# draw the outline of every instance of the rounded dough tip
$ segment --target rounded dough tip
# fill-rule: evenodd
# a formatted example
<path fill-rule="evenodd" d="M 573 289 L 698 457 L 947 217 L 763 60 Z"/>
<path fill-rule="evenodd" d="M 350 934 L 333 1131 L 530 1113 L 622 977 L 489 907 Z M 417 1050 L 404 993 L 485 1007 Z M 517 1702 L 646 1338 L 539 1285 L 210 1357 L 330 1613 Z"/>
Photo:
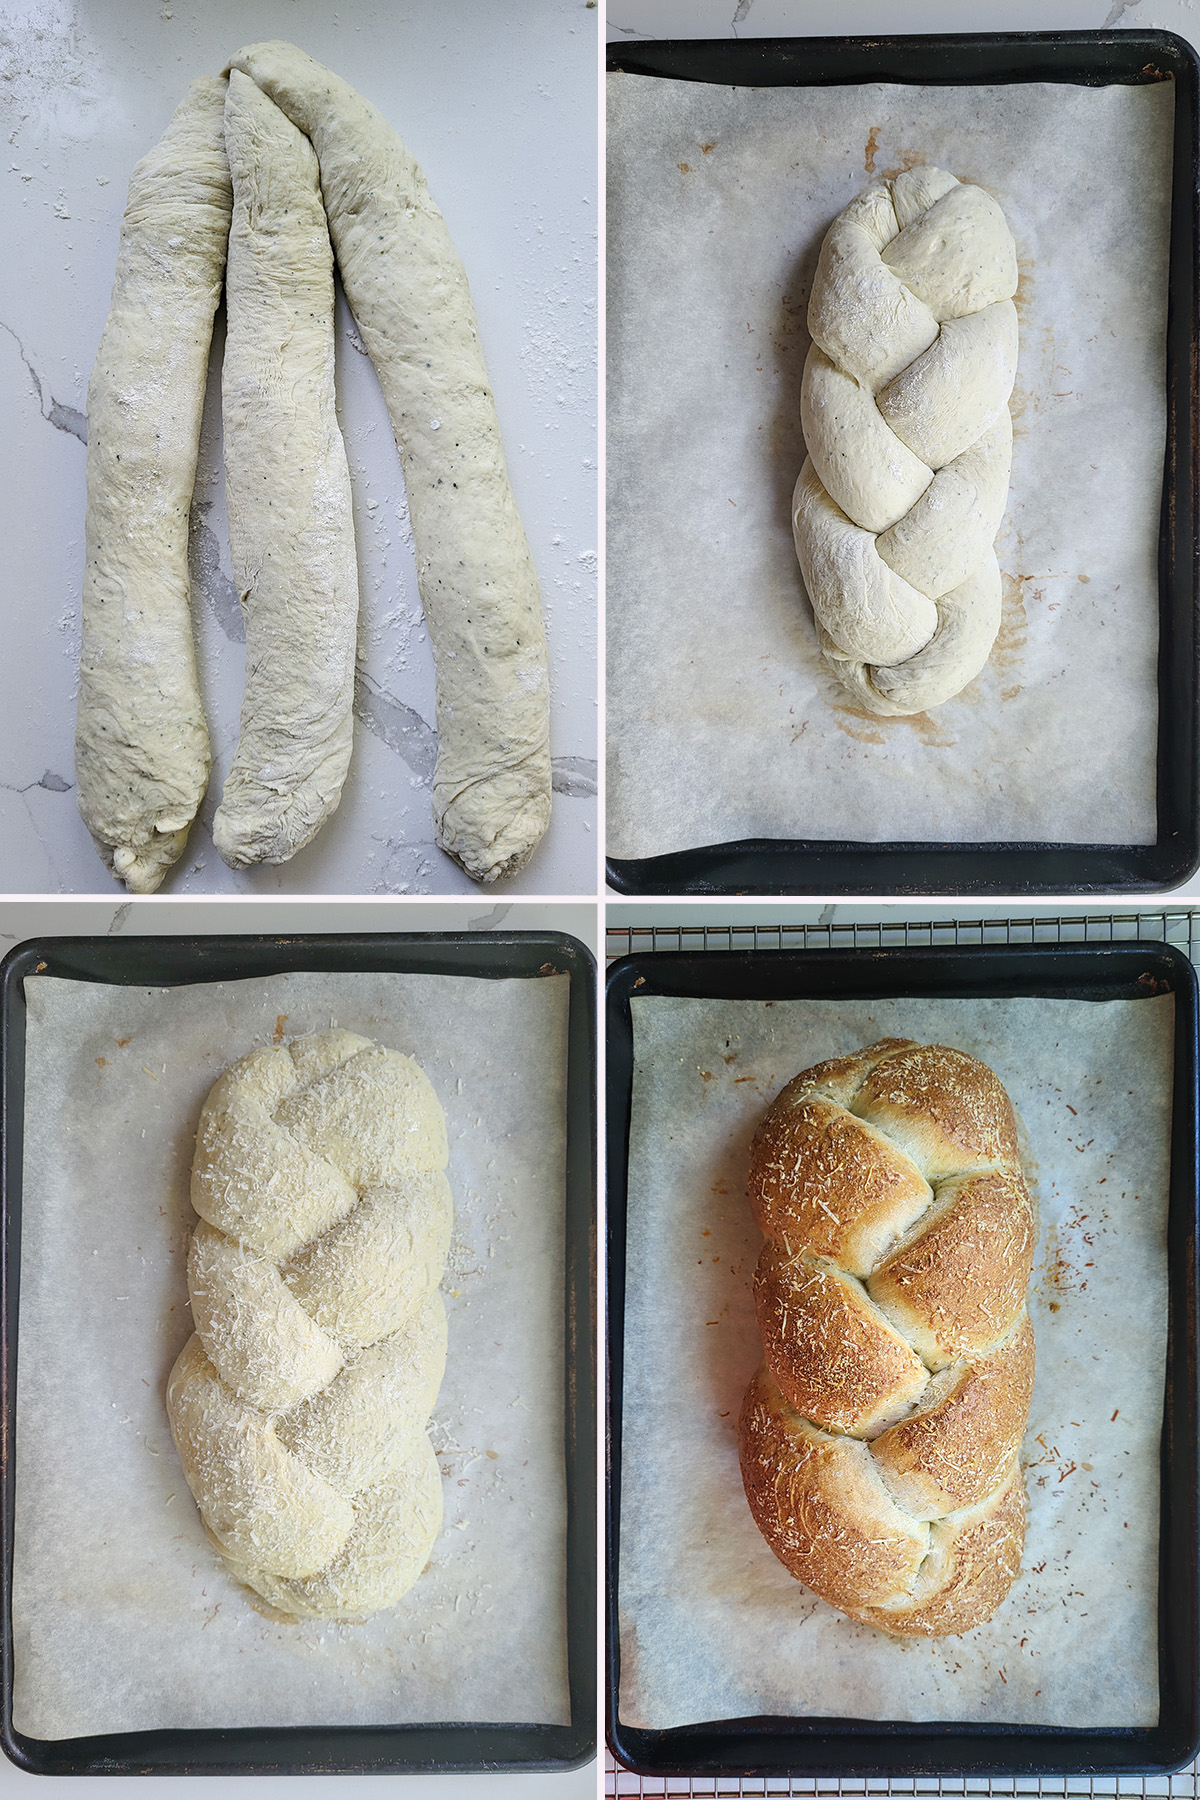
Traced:
<path fill-rule="evenodd" d="M 529 861 L 548 828 L 550 812 L 549 794 L 523 795 L 505 818 L 502 799 L 492 800 L 498 816 L 487 817 L 488 790 L 497 777 L 468 788 L 446 807 L 437 820 L 437 844 L 459 864 L 472 879 L 487 885 L 518 873 Z"/>
<path fill-rule="evenodd" d="M 213 817 L 212 832 L 214 847 L 227 866 L 233 869 L 240 869 L 250 866 L 257 860 L 252 847 L 246 844 L 243 834 L 234 830 L 220 808 Z"/>
<path fill-rule="evenodd" d="M 337 809 L 337 800 L 326 810 L 317 810 L 313 817 L 313 805 L 297 806 L 295 796 L 281 795 L 275 808 L 261 807 L 257 814 L 243 802 L 226 807 L 224 800 L 214 815 L 212 829 L 214 846 L 228 867 L 238 870 L 260 864 L 277 865 L 288 861 L 311 842 L 326 821 Z"/>

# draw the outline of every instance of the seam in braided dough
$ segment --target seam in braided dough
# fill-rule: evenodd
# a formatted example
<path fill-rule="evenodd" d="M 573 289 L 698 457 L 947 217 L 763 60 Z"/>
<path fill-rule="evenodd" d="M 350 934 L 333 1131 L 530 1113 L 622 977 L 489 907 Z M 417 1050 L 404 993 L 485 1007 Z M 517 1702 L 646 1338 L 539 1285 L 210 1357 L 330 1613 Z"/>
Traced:
<path fill-rule="evenodd" d="M 308 141 L 247 76 L 232 71 L 225 106 L 225 136 L 234 189 L 227 276 L 227 336 L 221 381 L 230 547 L 246 621 L 246 661 L 240 737 L 213 823 L 214 844 L 231 868 L 286 861 L 312 839 L 338 805 L 351 754 L 358 587 L 349 469 L 335 410 L 333 257 L 321 198 L 316 157 Z"/>
<path fill-rule="evenodd" d="M 1007 501 L 1012 439 L 1008 408 L 1017 362 L 1016 249 L 1000 207 L 985 191 L 934 168 L 917 168 L 867 187 L 836 218 L 823 242 L 809 306 L 811 346 L 802 381 L 801 418 L 808 453 L 792 497 L 793 536 L 824 659 L 865 710 L 884 715 L 910 715 L 951 698 L 982 670 L 1000 625 L 1001 581 L 993 547 Z"/>
<path fill-rule="evenodd" d="M 134 168 L 122 226 L 111 303 L 89 383 L 86 538 L 79 695 L 75 750 L 80 812 L 105 863 L 132 893 L 152 893 L 181 854 L 210 775 L 209 739 L 199 692 L 189 600 L 188 533 L 213 321 L 221 293 L 232 201 L 223 130 L 226 81 L 207 77 L 192 83 L 161 140 Z"/>
<path fill-rule="evenodd" d="M 888 1040 L 802 1072 L 781 1091 L 759 1127 L 751 1148 L 749 1202 L 766 1239 L 755 1276 L 755 1298 L 765 1357 L 747 1392 L 738 1426 L 742 1475 L 753 1517 L 773 1551 L 793 1575 L 846 1614 L 898 1637 L 964 1633 L 991 1616 L 1017 1575 L 1024 1534 L 1024 1491 L 1018 1456 L 1032 1393 L 1035 1348 L 1025 1303 L 1035 1244 L 1032 1206 L 1021 1170 L 1011 1103 L 993 1071 L 957 1049 Z"/>
<path fill-rule="evenodd" d="M 291 44 L 274 41 L 247 46 L 232 59 L 313 143 L 319 162 L 323 196 L 344 290 L 379 378 L 404 469 L 417 558 L 418 580 L 435 659 L 438 753 L 432 797 L 438 843 L 476 880 L 487 883 L 520 870 L 548 827 L 551 791 L 547 653 L 536 573 L 510 485 L 466 275 L 418 165 L 386 120 L 345 82 Z"/>
<path fill-rule="evenodd" d="M 446 1366 L 446 1317 L 439 1290 L 452 1221 L 445 1119 L 431 1083 L 413 1060 L 346 1031 L 332 1030 L 248 1053 L 215 1082 L 201 1112 L 192 1177 L 192 1203 L 200 1217 L 189 1252 L 187 1279 L 195 1329 L 168 1378 L 167 1409 L 181 1464 L 208 1533 L 234 1576 L 290 1617 L 353 1619 L 396 1604 L 425 1568 L 442 1518 L 441 1477 L 425 1428 Z"/>

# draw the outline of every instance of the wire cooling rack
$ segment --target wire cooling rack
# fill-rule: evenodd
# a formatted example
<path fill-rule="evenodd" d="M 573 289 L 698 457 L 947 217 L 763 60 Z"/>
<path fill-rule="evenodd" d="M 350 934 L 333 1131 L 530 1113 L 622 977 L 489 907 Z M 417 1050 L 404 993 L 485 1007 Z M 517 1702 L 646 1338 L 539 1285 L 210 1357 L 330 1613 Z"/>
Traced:
<path fill-rule="evenodd" d="M 1004 917 L 887 918 L 870 921 L 839 921 L 836 916 L 802 923 L 607 925 L 606 954 L 610 960 L 636 951 L 674 951 L 911 947 L 1019 943 L 1166 941 L 1182 949 L 1194 961 L 1200 961 L 1200 910 L 1180 910 L 1053 914 L 1028 911 Z M 823 909 L 834 916 L 840 908 Z"/>
<path fill-rule="evenodd" d="M 804 1796 L 888 1794 L 918 1796 L 1008 1795 L 1053 1796 L 1193 1796 L 1197 1792 L 1195 1766 L 1170 1778 L 1093 1778 L 1085 1777 L 979 1780 L 930 1777 L 884 1779 L 708 1776 L 637 1776 L 616 1765 L 610 1755 L 605 1758 L 605 1796 L 671 1796 L 673 1800 L 690 1800 L 694 1796 Z"/>
<path fill-rule="evenodd" d="M 1200 966 L 1200 910 L 1169 910 L 1053 914 L 1029 910 L 1002 917 L 884 918 L 840 921 L 834 916 L 801 923 L 608 925 L 605 952 L 609 961 L 636 951 L 748 950 L 906 947 L 1014 943 L 1164 941 L 1175 945 Z M 897 1794 L 914 1796 L 1007 1795 L 1054 1796 L 1158 1795 L 1200 1800 L 1200 1762 L 1170 1777 L 1070 1777 L 973 1779 L 936 1777 L 868 1778 L 775 1776 L 639 1776 L 624 1769 L 606 1754 L 604 1796 L 668 1796 L 675 1800 L 714 1796 L 736 1797 Z"/>

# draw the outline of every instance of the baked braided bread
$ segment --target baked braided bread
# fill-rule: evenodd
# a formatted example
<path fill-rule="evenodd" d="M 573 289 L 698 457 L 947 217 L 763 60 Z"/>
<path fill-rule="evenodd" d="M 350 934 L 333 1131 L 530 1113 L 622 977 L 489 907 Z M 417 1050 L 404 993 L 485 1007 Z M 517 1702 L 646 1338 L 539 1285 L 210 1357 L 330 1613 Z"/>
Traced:
<path fill-rule="evenodd" d="M 802 380 L 801 415 L 808 454 L 793 495 L 793 537 L 826 661 L 864 708 L 879 714 L 913 714 L 953 697 L 983 668 L 1000 624 L 1001 582 L 993 545 L 1007 503 L 1012 437 L 1008 405 L 1017 363 L 1016 249 L 1001 208 L 986 192 L 935 168 L 916 168 L 866 188 L 839 214 L 824 239 L 809 305 L 812 344 Z"/>
<path fill-rule="evenodd" d="M 1018 1458 L 1032 1391 L 1035 1346 L 1025 1304 L 1035 1237 L 1032 1204 L 1021 1170 L 1011 1103 L 993 1071 L 959 1050 L 892 1039 L 802 1072 L 781 1091 L 757 1131 L 751 1148 L 749 1201 L 766 1240 L 755 1274 L 755 1298 L 765 1357 L 746 1394 L 739 1429 L 743 1483 L 758 1527 L 789 1572 L 843 1612 L 899 1637 L 964 1633 L 992 1615 L 1017 1575 L 1024 1534 L 1024 1489 Z"/>
<path fill-rule="evenodd" d="M 192 1176 L 191 1200 L 199 1218 L 189 1253 L 188 1282 L 195 1330 L 171 1372 L 166 1400 L 173 1435 L 202 1519 L 233 1574 L 283 1613 L 298 1617 L 356 1618 L 396 1603 L 424 1570 L 442 1518 L 441 1472 L 425 1431 L 446 1363 L 446 1319 L 438 1288 L 449 1242 L 452 1214 L 444 1114 L 429 1080 L 413 1060 L 346 1031 L 329 1030 L 245 1055 L 216 1082 L 202 1109 Z"/>

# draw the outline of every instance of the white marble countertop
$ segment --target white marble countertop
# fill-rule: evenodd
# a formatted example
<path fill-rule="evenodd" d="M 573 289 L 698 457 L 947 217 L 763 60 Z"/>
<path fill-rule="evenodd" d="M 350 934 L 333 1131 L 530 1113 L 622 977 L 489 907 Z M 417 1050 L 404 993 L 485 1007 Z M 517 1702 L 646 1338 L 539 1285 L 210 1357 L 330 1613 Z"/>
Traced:
<path fill-rule="evenodd" d="M 469 274 L 512 476 L 542 586 L 550 649 L 555 803 L 550 831 L 526 869 L 488 894 L 595 894 L 597 468 L 596 464 L 597 10 L 582 0 L 419 0 L 398 5 L 312 0 L 5 0 L 0 12 L 1 217 L 7 250 L 0 273 L 0 378 L 7 459 L 0 603 L 6 650 L 0 662 L 0 893 L 118 893 L 75 808 L 73 753 L 83 543 L 85 388 L 109 301 L 121 213 L 132 166 L 157 139 L 191 79 L 218 70 L 241 44 L 279 36 L 298 42 L 381 108 L 421 163 Z M 472 893 L 475 884 L 434 845 L 429 792 L 435 751 L 432 660 L 420 608 L 401 472 L 377 381 L 339 298 L 339 408 L 354 487 L 362 599 L 355 755 L 339 811 L 316 840 L 288 864 L 234 873 L 216 857 L 208 827 L 236 739 L 245 647 L 240 608 L 230 575 L 219 452 L 219 397 L 212 370 L 193 514 L 193 611 L 214 754 L 214 774 L 186 853 L 166 880 L 164 893 Z"/>

